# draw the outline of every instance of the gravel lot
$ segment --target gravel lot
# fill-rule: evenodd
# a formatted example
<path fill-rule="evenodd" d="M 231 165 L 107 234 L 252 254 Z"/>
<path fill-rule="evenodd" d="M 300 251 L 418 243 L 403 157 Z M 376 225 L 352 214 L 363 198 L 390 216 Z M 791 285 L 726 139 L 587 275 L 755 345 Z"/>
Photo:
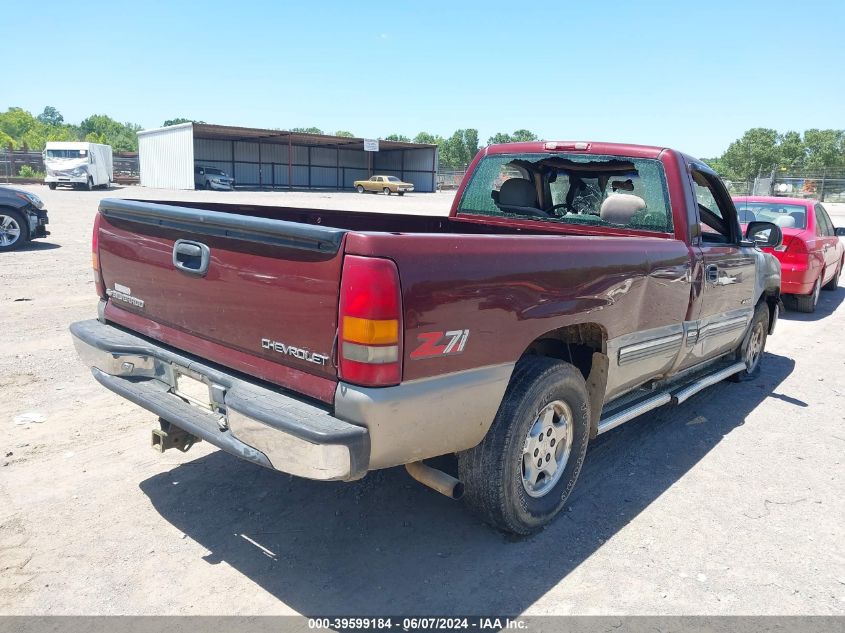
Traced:
<path fill-rule="evenodd" d="M 0 318 L 6 338 L 0 350 L 0 392 L 5 402 L 0 421 L 0 614 L 486 614 L 845 614 L 845 405 L 844 289 L 823 293 L 816 315 L 784 314 L 769 345 L 760 379 L 744 384 L 721 383 L 685 403 L 620 427 L 594 442 L 566 513 L 549 528 L 530 539 L 514 540 L 487 528 L 461 505 L 415 483 L 400 469 L 378 472 L 354 484 L 309 482 L 264 470 L 201 444 L 187 453 L 155 454 L 148 445 L 155 417 L 101 388 L 76 358 L 67 328 L 72 321 L 96 316 L 90 268 L 90 231 L 98 200 L 104 197 L 240 200 L 314 207 L 448 213 L 450 194 L 391 196 L 321 193 L 252 193 L 174 192 L 129 188 L 91 193 L 33 187 L 49 208 L 52 235 L 18 252 L 0 254 Z M 45 415 L 43 423 L 15 424 L 15 417 L 31 411 Z M 845 224 L 845 205 L 829 205 L 837 224 Z"/>

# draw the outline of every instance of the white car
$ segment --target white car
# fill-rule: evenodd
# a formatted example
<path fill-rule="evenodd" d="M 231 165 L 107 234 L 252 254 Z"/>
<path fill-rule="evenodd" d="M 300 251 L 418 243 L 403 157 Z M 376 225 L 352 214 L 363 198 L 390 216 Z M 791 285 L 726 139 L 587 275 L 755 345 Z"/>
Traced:
<path fill-rule="evenodd" d="M 217 168 L 197 165 L 195 168 L 195 187 L 198 188 L 212 190 L 225 190 L 229 191 L 234 190 L 235 180 L 223 171 Z"/>

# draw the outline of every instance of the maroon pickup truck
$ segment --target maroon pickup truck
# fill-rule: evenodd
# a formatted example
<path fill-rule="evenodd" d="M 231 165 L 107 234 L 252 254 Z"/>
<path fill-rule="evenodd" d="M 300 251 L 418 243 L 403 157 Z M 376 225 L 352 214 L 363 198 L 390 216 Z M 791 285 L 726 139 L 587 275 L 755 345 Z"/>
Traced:
<path fill-rule="evenodd" d="M 584 142 L 537 142 L 491 146 L 481 151 L 470 166 L 448 217 L 361 213 L 235 204 L 102 200 L 95 222 L 93 251 L 99 319 L 74 323 L 71 329 L 79 353 L 101 384 L 159 416 L 161 427 L 152 432 L 155 447 L 188 449 L 199 438 L 258 465 L 314 480 L 356 480 L 372 470 L 404 465 L 415 479 L 451 496 L 462 495 L 491 525 L 527 534 L 549 522 L 561 509 L 578 476 L 589 439 L 657 407 L 682 401 L 719 380 L 754 377 L 779 313 L 780 266 L 761 246 L 777 246 L 783 237 L 775 224 L 752 222 L 743 236 L 730 196 L 715 173 L 696 159 L 667 148 Z M 424 459 L 456 453 L 458 478 L 423 463 Z"/>

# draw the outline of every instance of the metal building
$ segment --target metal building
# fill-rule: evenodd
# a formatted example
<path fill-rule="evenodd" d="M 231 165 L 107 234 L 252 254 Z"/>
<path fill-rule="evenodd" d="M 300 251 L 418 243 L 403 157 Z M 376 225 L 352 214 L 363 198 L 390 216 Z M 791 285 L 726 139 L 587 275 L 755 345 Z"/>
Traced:
<path fill-rule="evenodd" d="M 268 189 L 351 189 L 353 181 L 367 178 L 373 174 L 392 175 L 414 184 L 416 192 L 432 192 L 436 190 L 438 160 L 437 147 L 432 145 L 379 140 L 378 151 L 364 151 L 365 139 L 308 134 L 285 131 L 194 123 L 187 123 L 138 132 L 140 171 L 140 184 L 147 187 L 181 189 L 194 189 L 194 166 L 216 167 L 233 176 L 237 187 Z"/>

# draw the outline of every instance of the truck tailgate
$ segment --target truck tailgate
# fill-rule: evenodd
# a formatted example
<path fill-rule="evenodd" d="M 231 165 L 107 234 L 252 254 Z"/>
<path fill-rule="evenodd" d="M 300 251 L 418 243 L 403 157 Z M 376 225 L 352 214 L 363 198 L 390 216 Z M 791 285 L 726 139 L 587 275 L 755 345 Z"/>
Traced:
<path fill-rule="evenodd" d="M 105 200 L 100 203 L 98 254 L 103 283 L 113 307 L 164 327 L 147 329 L 147 334 L 164 340 L 167 331 L 179 331 L 178 343 L 166 340 L 188 352 L 208 354 L 209 343 L 238 352 L 239 359 L 245 354 L 330 380 L 337 380 L 332 355 L 335 340 L 344 230 L 252 216 L 136 201 Z M 261 371 L 237 367 L 242 370 L 273 381 Z M 225 364 L 227 359 L 213 359 Z"/>

